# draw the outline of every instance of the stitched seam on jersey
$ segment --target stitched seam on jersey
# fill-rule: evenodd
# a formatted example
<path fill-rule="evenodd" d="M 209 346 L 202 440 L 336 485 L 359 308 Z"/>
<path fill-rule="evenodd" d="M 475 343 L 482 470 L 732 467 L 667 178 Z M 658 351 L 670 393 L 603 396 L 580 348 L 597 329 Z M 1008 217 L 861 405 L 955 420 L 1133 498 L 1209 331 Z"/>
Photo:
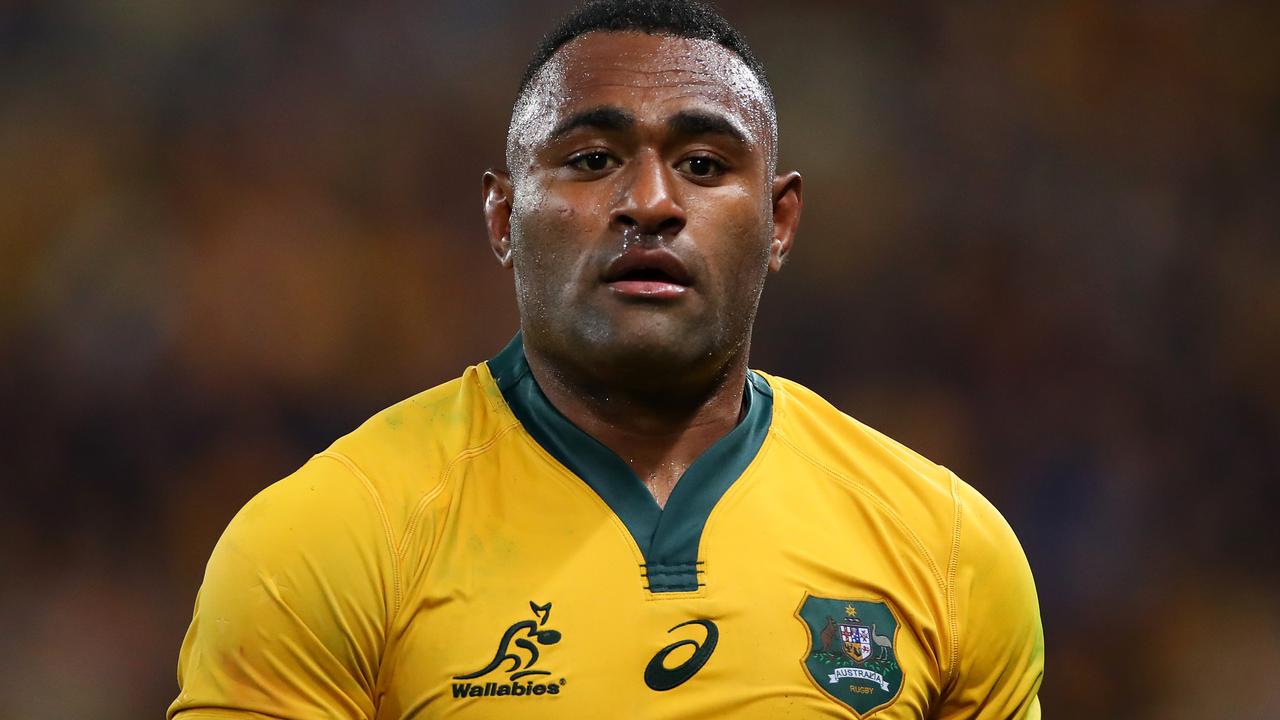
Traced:
<path fill-rule="evenodd" d="M 587 499 L 598 507 L 621 535 L 627 539 L 628 548 L 632 553 L 637 565 L 643 566 L 647 563 L 644 554 L 627 526 L 607 502 L 583 480 L 566 467 L 554 456 L 539 444 L 526 430 L 521 437 L 522 441 L 557 471 L 554 476 L 575 492 L 583 494 Z"/>
<path fill-rule="evenodd" d="M 200 720 L 204 719 L 219 720 L 242 720 L 246 717 L 263 720 L 282 720 L 277 716 L 268 715 L 254 711 L 236 710 L 229 710 L 218 708 L 195 708 L 179 711 L 174 717 L 178 720 Z"/>
<path fill-rule="evenodd" d="M 438 483 L 432 488 L 425 492 L 416 505 L 413 512 L 410 516 L 399 547 L 396 553 L 397 563 L 403 563 L 408 551 L 410 540 L 417 529 L 419 522 L 427 507 L 443 490 L 447 485 L 453 471 L 458 464 L 488 450 L 509 431 L 513 428 L 519 426 L 518 420 L 502 428 L 492 437 L 481 445 L 466 449 L 461 452 L 451 460 L 442 474 Z M 434 554 L 434 545 L 430 554 Z"/>
<path fill-rule="evenodd" d="M 958 670 L 959 654 L 958 608 L 955 597 L 955 582 L 958 569 L 963 505 L 959 492 L 959 480 L 955 473 L 950 473 L 955 516 L 951 557 L 949 561 L 946 598 L 949 616 L 950 652 L 950 664 L 946 679 L 947 687 L 952 683 Z"/>
<path fill-rule="evenodd" d="M 382 522 L 389 553 L 392 559 L 393 593 L 394 602 L 391 616 L 388 620 L 388 629 L 392 626 L 400 608 L 401 602 L 401 586 L 399 564 L 396 560 L 396 550 L 393 532 L 389 517 L 379 496 L 368 477 L 358 465 L 352 459 L 341 453 L 335 451 L 327 450 L 316 455 L 319 458 L 327 458 L 338 462 L 349 470 L 361 483 L 372 498 Z"/>
<path fill-rule="evenodd" d="M 773 448 L 770 439 L 776 432 L 782 421 L 779 411 L 779 389 L 770 384 L 773 395 L 772 411 L 773 415 L 769 428 L 754 458 L 741 474 L 725 492 L 709 513 L 698 546 L 699 556 L 702 556 L 703 545 L 710 533 L 713 524 L 736 503 L 743 494 L 749 492 L 753 483 L 759 482 L 760 473 L 759 468 L 765 466 L 767 453 Z M 700 576 L 706 576 L 706 583 L 699 577 L 700 587 L 709 583 L 715 576 L 715 572 L 708 574 L 704 568 L 697 571 Z M 700 559 L 699 563 L 706 563 Z"/>
<path fill-rule="evenodd" d="M 777 437 L 801 457 L 840 481 L 863 494 L 888 516 L 908 537 L 928 566 L 940 591 L 946 594 L 946 585 L 942 573 L 924 544 L 910 528 L 892 509 L 889 505 L 860 483 L 834 470 L 806 453 L 782 432 L 778 430 Z"/>
<path fill-rule="evenodd" d="M 514 427 L 521 428 L 520 439 L 529 448 L 557 471 L 554 476 L 576 493 L 583 493 L 588 500 L 599 507 L 618 531 L 629 541 L 629 549 L 633 554 L 637 564 L 643 566 L 647 560 L 625 524 L 617 514 L 599 494 L 593 491 L 587 483 L 576 475 L 532 437 L 515 416 L 504 396 L 502 400 L 502 412 L 513 419 L 513 425 L 502 429 L 503 434 Z"/>
<path fill-rule="evenodd" d="M 493 376 L 492 371 L 488 366 L 488 360 L 476 366 L 479 374 L 479 367 L 484 367 L 484 371 L 488 376 L 487 381 L 497 392 L 497 396 L 493 397 L 487 391 L 481 394 L 485 401 L 494 412 L 499 415 L 507 415 L 514 418 L 514 414 L 508 406 L 495 378 Z"/>

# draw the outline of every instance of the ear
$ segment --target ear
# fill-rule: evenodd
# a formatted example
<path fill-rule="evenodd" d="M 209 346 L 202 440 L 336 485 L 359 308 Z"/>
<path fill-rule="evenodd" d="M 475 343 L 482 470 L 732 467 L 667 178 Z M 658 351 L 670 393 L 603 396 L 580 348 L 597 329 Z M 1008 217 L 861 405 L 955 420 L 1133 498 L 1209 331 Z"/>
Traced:
<path fill-rule="evenodd" d="M 776 176 L 773 182 L 772 193 L 773 237 L 771 241 L 769 267 L 774 272 L 780 270 L 787 256 L 791 250 L 799 223 L 803 203 L 802 196 L 802 179 L 799 173 L 795 171 Z"/>
<path fill-rule="evenodd" d="M 508 268 L 512 267 L 512 260 L 510 234 L 510 219 L 512 208 L 512 186 L 508 173 L 491 169 L 483 174 L 483 207 L 489 243 L 493 252 L 502 266 Z"/>

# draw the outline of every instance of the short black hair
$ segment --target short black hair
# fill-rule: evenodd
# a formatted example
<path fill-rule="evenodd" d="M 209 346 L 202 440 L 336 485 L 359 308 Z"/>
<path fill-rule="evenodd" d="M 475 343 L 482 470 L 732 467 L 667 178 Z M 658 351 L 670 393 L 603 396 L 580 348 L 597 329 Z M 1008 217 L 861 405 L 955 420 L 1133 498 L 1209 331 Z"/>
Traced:
<path fill-rule="evenodd" d="M 771 104 L 773 97 L 763 65 L 752 52 L 744 37 L 714 8 L 698 0 L 585 0 L 542 39 L 526 69 L 516 95 L 523 95 L 539 71 L 561 47 L 579 36 L 592 32 L 634 32 L 704 40 L 716 43 L 737 55 L 759 80 Z"/>

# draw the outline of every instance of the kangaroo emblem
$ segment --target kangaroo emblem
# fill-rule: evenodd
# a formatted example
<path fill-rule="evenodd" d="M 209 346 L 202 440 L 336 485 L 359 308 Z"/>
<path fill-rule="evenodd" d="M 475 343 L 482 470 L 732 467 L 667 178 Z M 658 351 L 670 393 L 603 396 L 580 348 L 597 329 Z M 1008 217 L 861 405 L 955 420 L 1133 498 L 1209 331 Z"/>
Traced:
<path fill-rule="evenodd" d="M 559 642 L 561 638 L 560 632 L 552 629 L 541 629 L 548 621 L 552 604 L 538 605 L 531 601 L 529 604 L 535 619 L 519 621 L 510 626 L 504 633 L 492 660 L 480 670 L 465 675 L 453 676 L 458 680 L 467 680 L 481 677 L 499 668 L 504 663 L 510 660 L 510 665 L 505 671 L 511 674 L 509 679 L 514 680 L 530 675 L 548 675 L 550 671 L 532 668 L 540 656 L 537 645 L 553 645 Z M 511 649 L 512 644 L 528 653 L 527 659 Z M 523 635 L 518 636 L 523 630 Z"/>
<path fill-rule="evenodd" d="M 823 652 L 828 653 L 832 653 L 832 644 L 837 634 L 836 626 L 833 618 L 828 614 L 826 624 L 823 628 L 820 634 L 820 638 L 823 648 Z"/>

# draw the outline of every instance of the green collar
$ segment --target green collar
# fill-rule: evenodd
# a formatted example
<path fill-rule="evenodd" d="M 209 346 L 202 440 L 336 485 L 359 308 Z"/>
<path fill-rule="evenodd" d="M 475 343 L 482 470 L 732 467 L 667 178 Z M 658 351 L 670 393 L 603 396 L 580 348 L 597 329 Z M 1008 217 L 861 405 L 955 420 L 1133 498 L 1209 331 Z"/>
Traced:
<path fill-rule="evenodd" d="M 697 554 L 703 528 L 714 505 L 755 458 L 770 428 L 773 393 L 766 380 L 754 372 L 749 372 L 744 399 L 748 410 L 738 425 L 695 460 L 678 481 L 664 509 L 660 508 L 648 489 L 627 464 L 611 450 L 566 419 L 546 398 L 530 371 L 523 349 L 520 333 L 487 365 L 509 407 L 535 441 L 602 498 L 623 522 L 644 555 L 648 589 L 654 592 L 691 591 L 704 584 L 699 577 L 702 570 Z"/>

